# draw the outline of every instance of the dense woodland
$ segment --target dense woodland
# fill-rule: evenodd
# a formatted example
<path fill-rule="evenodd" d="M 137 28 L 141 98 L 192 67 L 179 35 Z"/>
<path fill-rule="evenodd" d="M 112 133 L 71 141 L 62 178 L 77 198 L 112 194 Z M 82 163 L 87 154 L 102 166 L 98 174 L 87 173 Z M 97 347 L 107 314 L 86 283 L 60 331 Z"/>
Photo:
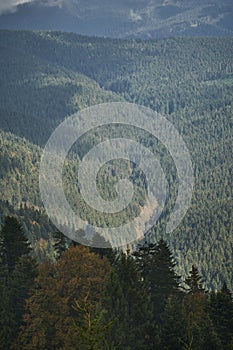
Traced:
<path fill-rule="evenodd" d="M 233 304 L 232 295 L 226 283 L 216 292 L 205 291 L 200 273 L 194 264 L 187 276 L 179 276 L 176 271 L 176 263 L 167 243 L 162 239 L 153 244 L 144 243 L 134 252 L 117 252 L 110 249 L 90 249 L 75 242 L 69 242 L 61 232 L 54 233 L 53 260 L 47 260 L 39 265 L 31 253 L 31 246 L 16 218 L 7 216 L 0 232 L 0 349 L 39 349 L 96 350 L 111 349 L 128 350 L 132 349 L 191 350 L 233 350 Z"/>
<path fill-rule="evenodd" d="M 187 276 L 193 264 L 198 267 L 199 272 L 204 278 L 203 284 L 207 289 L 220 290 L 224 282 L 232 289 L 232 268 L 233 264 L 232 249 L 232 187 L 232 126 L 233 38 L 175 38 L 154 41 L 132 40 L 117 40 L 93 38 L 58 32 L 22 32 L 0 31 L 0 80 L 1 84 L 0 105 L 0 135 L 1 153 L 0 183 L 1 189 L 0 220 L 3 225 L 4 216 L 14 214 L 23 225 L 26 235 L 32 243 L 34 255 L 42 262 L 53 257 L 53 236 L 55 229 L 43 211 L 38 188 L 38 171 L 42 148 L 57 124 L 67 116 L 83 108 L 99 103 L 113 101 L 128 101 L 147 106 L 158 112 L 164 113 L 179 131 L 186 143 L 191 155 L 195 174 L 195 188 L 191 207 L 180 226 L 170 235 L 166 234 L 164 228 L 175 199 L 176 175 L 174 166 L 168 152 L 149 135 L 137 132 L 134 137 L 157 154 L 167 173 L 171 195 L 160 221 L 145 240 L 153 244 L 162 238 L 167 242 L 178 264 L 176 268 L 177 273 L 183 276 Z M 73 196 L 74 177 L 80 158 L 94 145 L 109 136 L 109 130 L 100 130 L 83 139 L 76 147 L 76 157 L 71 154 L 64 169 L 66 192 L 73 207 L 82 205 L 82 215 L 90 215 L 79 196 Z M 140 176 L 138 169 L 132 169 L 132 164 L 122 164 L 121 169 L 139 188 L 145 181 Z M 140 191 L 135 196 L 130 212 L 125 213 L 125 217 L 137 213 L 137 200 L 142 200 Z M 114 130 L 116 136 L 132 136 L 132 130 Z M 109 178 L 110 169 L 106 167 L 103 171 L 105 177 L 99 179 L 100 189 L 105 185 L 104 178 Z M 91 222 L 95 223 L 106 219 L 91 213 Z M 116 178 L 109 181 L 110 190 Z M 68 221 L 61 223 L 68 226 L 73 223 Z M 108 198 L 109 193 L 101 193 Z M 137 250 L 135 245 L 131 250 Z"/>

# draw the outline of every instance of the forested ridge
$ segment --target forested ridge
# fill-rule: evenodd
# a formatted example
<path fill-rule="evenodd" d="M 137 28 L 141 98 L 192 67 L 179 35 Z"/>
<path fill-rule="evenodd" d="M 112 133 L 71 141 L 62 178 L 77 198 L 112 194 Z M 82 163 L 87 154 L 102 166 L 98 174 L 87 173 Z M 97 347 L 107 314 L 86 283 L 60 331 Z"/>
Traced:
<path fill-rule="evenodd" d="M 74 32 L 80 34 L 104 37 L 123 38 L 135 37 L 138 38 L 162 38 L 174 36 L 232 36 L 233 31 L 232 20 L 232 14 L 233 10 L 231 0 L 164 0 L 158 0 L 154 1 L 146 0 L 102 0 L 101 5 L 95 0 L 81 0 L 77 3 L 73 2 L 47 2 L 44 0 L 39 0 L 22 4 L 15 3 L 2 5 L 0 16 L 0 29 L 60 30 L 67 32 Z M 12 11 L 8 10 L 12 7 Z"/>
<path fill-rule="evenodd" d="M 1 158 L 0 180 L 1 188 L 1 223 L 5 215 L 14 214 L 25 224 L 26 232 L 36 250 L 36 256 L 43 260 L 52 254 L 52 234 L 55 229 L 43 213 L 38 188 L 38 170 L 42 148 L 53 130 L 65 117 L 86 107 L 99 103 L 113 101 L 127 101 L 144 105 L 165 114 L 178 130 L 186 143 L 191 155 L 195 174 L 195 188 L 192 203 L 186 216 L 180 226 L 169 236 L 163 232 L 165 216 L 150 237 L 152 243 L 162 237 L 167 241 L 178 263 L 177 271 L 184 276 L 188 274 L 192 264 L 196 265 L 204 279 L 205 288 L 220 289 L 225 280 L 232 289 L 232 206 L 232 128 L 233 38 L 176 38 L 154 41 L 132 40 L 116 40 L 86 37 L 73 34 L 65 34 L 60 32 L 0 31 L 0 70 L 1 92 L 0 96 Z M 106 137 L 106 130 L 89 136 L 79 148 L 80 153 L 85 153 L 93 145 Z M 64 170 L 67 179 L 71 179 L 79 162 L 71 156 Z M 168 154 L 160 147 L 159 154 L 172 178 L 174 169 Z M 78 197 L 72 197 L 72 181 L 67 186 L 67 191 L 74 206 Z M 150 138 L 146 135 L 137 135 L 144 140 L 145 145 L 150 144 Z M 93 215 L 93 222 L 100 218 Z M 126 174 L 128 165 L 123 167 Z M 120 137 L 124 131 L 118 130 Z M 108 176 L 109 169 L 104 170 Z"/>

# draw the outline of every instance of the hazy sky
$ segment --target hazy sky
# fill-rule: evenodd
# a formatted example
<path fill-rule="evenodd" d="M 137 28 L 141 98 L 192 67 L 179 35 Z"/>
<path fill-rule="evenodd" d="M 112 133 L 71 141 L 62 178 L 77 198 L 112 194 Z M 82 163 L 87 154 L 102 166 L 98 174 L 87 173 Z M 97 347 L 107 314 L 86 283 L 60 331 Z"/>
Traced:
<path fill-rule="evenodd" d="M 24 4 L 22 3 L 37 2 L 44 3 L 47 5 L 58 5 L 62 3 L 64 1 L 62 0 L 0 0 L 0 14 L 9 12 L 13 12 L 16 11 L 17 5 Z"/>
<path fill-rule="evenodd" d="M 15 10 L 17 5 L 22 4 L 26 2 L 31 2 L 31 0 L 0 0 L 0 13 L 9 12 L 9 11 L 13 11 Z"/>

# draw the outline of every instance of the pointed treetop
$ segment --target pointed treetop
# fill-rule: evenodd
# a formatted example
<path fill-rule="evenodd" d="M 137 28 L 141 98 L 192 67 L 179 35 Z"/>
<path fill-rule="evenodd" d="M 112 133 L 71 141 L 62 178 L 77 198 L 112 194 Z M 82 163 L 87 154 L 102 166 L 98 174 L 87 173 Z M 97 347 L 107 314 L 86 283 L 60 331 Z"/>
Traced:
<path fill-rule="evenodd" d="M 202 284 L 202 278 L 199 274 L 198 268 L 194 265 L 192 265 L 192 267 L 189 273 L 189 275 L 185 280 L 185 282 L 189 288 L 188 293 L 190 294 L 205 293 L 205 291 Z"/>

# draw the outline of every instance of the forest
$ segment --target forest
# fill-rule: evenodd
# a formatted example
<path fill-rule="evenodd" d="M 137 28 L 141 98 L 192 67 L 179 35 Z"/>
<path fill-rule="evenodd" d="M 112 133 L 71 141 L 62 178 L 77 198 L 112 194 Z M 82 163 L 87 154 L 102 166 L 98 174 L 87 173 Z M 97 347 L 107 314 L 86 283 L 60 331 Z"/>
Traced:
<path fill-rule="evenodd" d="M 6 216 L 0 234 L 0 349 L 25 349 L 98 350 L 107 349 L 131 350 L 135 349 L 188 350 L 228 350 L 233 349 L 233 302 L 231 292 L 225 281 L 219 290 L 210 292 L 204 288 L 202 276 L 194 263 L 186 276 L 179 276 L 176 271 L 176 262 L 167 243 L 162 239 L 155 243 L 144 243 L 134 252 L 126 251 L 125 253 L 108 249 L 89 248 L 68 240 L 60 231 L 54 234 L 53 254 L 47 260 L 40 264 L 31 253 L 32 247 L 25 235 L 22 226 L 14 216 Z"/>
<path fill-rule="evenodd" d="M 186 276 L 194 263 L 203 277 L 203 284 L 206 289 L 216 291 L 220 289 L 225 281 L 232 291 L 232 268 L 233 264 L 232 247 L 232 197 L 232 126 L 233 42 L 232 38 L 172 38 L 152 41 L 146 40 L 119 40 L 80 36 L 75 34 L 49 31 L 14 31 L 0 30 L 0 79 L 1 83 L 0 106 L 0 159 L 1 163 L 0 174 L 1 197 L 0 208 L 0 221 L 3 226 L 5 216 L 15 215 L 22 224 L 25 232 L 33 247 L 33 254 L 39 262 L 44 262 L 53 255 L 53 235 L 56 229 L 46 215 L 41 202 L 38 183 L 38 174 L 41 155 L 45 144 L 55 127 L 68 116 L 87 107 L 105 102 L 126 101 L 142 105 L 164 114 L 177 129 L 186 143 L 192 158 L 195 180 L 195 186 L 191 206 L 179 227 L 171 235 L 165 232 L 164 227 L 173 205 L 176 192 L 176 172 L 171 157 L 166 149 L 149 135 L 142 132 L 132 135 L 132 130 L 112 130 L 119 137 L 127 135 L 138 140 L 157 154 L 167 175 L 171 195 L 164 213 L 156 226 L 144 241 L 152 244 L 162 238 L 167 242 L 173 255 L 177 262 L 176 270 L 179 275 Z M 91 223 L 102 222 L 105 218 L 89 212 L 78 194 L 74 195 L 75 174 L 82 156 L 94 145 L 107 138 L 109 129 L 88 134 L 73 149 L 68 158 L 64 168 L 64 181 L 67 196 L 74 209 L 81 206 L 83 216 L 90 216 Z M 138 189 L 144 184 L 144 179 L 139 170 L 130 164 L 123 163 L 120 168 L 124 176 L 128 176 Z M 104 196 L 112 195 L 111 189 L 118 174 L 110 179 L 108 191 L 104 191 L 105 179 L 112 175 L 111 167 L 105 166 L 99 180 L 99 185 Z M 137 191 L 129 211 L 124 213 L 124 219 L 135 214 L 143 203 L 142 192 Z M 69 218 L 61 224 L 65 226 L 73 225 Z M 128 248 L 132 251 L 136 251 L 138 242 Z"/>

